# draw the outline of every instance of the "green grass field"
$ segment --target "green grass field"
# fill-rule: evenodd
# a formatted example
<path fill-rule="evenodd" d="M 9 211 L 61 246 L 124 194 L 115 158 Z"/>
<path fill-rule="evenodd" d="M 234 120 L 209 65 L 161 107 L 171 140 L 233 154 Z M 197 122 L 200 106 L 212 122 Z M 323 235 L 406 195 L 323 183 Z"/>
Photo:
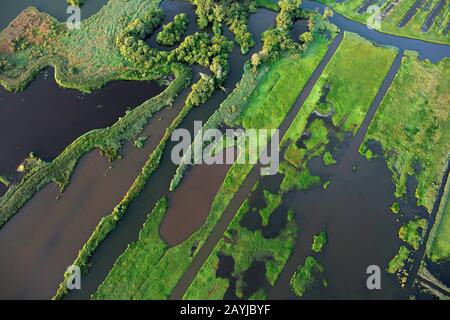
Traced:
<path fill-rule="evenodd" d="M 380 31 L 386 33 L 438 43 L 450 44 L 450 38 L 446 32 L 447 25 L 450 20 L 450 14 L 447 2 L 440 14 L 428 32 L 422 32 L 421 28 L 427 17 L 439 0 L 433 0 L 429 8 L 425 11 L 423 5 L 417 12 L 411 20 L 402 28 L 398 27 L 404 16 L 408 11 L 410 7 L 414 4 L 415 0 L 401 0 L 400 2 L 381 23 Z M 340 14 L 348 18 L 366 25 L 371 13 L 363 13 L 359 14 L 357 11 L 359 7 L 365 3 L 365 0 L 349 0 L 341 3 L 337 3 L 333 0 L 316 0 L 331 7 Z M 382 13 L 391 1 L 386 1 L 380 8 Z"/>
<path fill-rule="evenodd" d="M 418 186 L 416 191 L 417 203 L 424 206 L 431 212 L 443 174 L 449 158 L 450 142 L 450 125 L 449 112 L 450 98 L 448 89 L 450 85 L 450 59 L 446 58 L 437 64 L 433 64 L 429 61 L 419 61 L 416 53 L 406 52 L 400 69 L 392 85 L 388 91 L 371 124 L 365 138 L 365 142 L 373 140 L 381 144 L 389 168 L 392 172 L 396 190 L 395 195 L 399 198 L 405 195 L 407 176 L 412 175 L 416 176 L 418 180 Z M 363 143 L 360 150 L 364 154 L 368 144 Z"/>

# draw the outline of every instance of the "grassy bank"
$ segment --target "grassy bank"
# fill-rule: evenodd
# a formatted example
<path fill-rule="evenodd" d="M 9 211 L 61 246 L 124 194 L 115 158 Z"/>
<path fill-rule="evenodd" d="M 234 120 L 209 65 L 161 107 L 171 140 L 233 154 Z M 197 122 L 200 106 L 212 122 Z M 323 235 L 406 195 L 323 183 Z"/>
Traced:
<path fill-rule="evenodd" d="M 423 32 L 421 28 L 427 17 L 439 0 L 433 0 L 430 6 L 426 8 L 425 4 L 421 7 L 413 17 L 404 27 L 400 28 L 398 26 L 410 8 L 415 2 L 415 0 L 402 0 L 381 22 L 379 31 L 386 33 L 438 43 L 450 44 L 450 39 L 447 34 L 446 29 L 448 23 L 450 19 L 448 3 L 444 7 L 440 14 L 432 26 L 427 32 Z M 367 24 L 368 19 L 374 14 L 365 12 L 359 13 L 356 11 L 367 1 L 363 0 L 350 0 L 340 3 L 330 0 L 316 0 L 331 7 L 337 12 L 350 19 L 363 24 Z M 385 1 L 380 8 L 382 13 L 392 1 Z"/>
<path fill-rule="evenodd" d="M 47 185 L 53 182 L 57 183 L 61 190 L 64 190 L 70 181 L 73 172 L 79 160 L 82 156 L 95 149 L 99 149 L 111 159 L 117 158 L 122 145 L 125 141 L 134 139 L 144 128 L 151 116 L 166 106 L 170 105 L 179 92 L 189 84 L 191 75 L 190 70 L 180 65 L 173 65 L 173 72 L 175 76 L 175 80 L 160 94 L 132 110 L 110 127 L 91 131 L 81 136 L 72 143 L 56 158 L 51 162 L 30 168 L 20 182 L 12 186 L 4 196 L 0 198 L 0 227 L 4 225 L 18 210 L 40 190 Z"/>
<path fill-rule="evenodd" d="M 448 179 L 442 196 L 441 201 L 435 221 L 429 236 L 426 252 L 429 259 L 434 262 L 449 261 L 450 259 L 450 206 L 449 202 L 450 192 L 450 180 Z"/>
<path fill-rule="evenodd" d="M 398 199 L 405 195 L 407 176 L 416 176 L 418 180 L 418 186 L 416 190 L 417 204 L 425 206 L 429 212 L 431 212 L 441 181 L 442 174 L 446 168 L 449 157 L 450 143 L 450 123 L 449 112 L 450 98 L 448 92 L 450 84 L 450 59 L 446 58 L 437 64 L 433 64 L 429 61 L 419 61 L 416 52 L 406 52 L 399 71 L 387 93 L 370 126 L 364 142 L 360 149 L 362 154 L 366 153 L 368 141 L 376 141 L 381 144 L 388 166 L 391 171 L 396 190 L 395 194 Z"/>

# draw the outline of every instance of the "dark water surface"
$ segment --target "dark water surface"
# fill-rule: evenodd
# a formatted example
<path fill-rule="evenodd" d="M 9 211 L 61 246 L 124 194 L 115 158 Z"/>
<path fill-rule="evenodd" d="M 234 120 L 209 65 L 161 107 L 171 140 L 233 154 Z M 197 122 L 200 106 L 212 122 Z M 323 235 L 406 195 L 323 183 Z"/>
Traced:
<path fill-rule="evenodd" d="M 65 21 L 69 16 L 67 13 L 68 3 L 64 0 L 2 0 L 0 3 L 0 31 L 7 27 L 11 21 L 15 19 L 23 10 L 31 6 L 35 7 L 39 10 L 47 13 L 61 21 Z M 85 3 L 81 9 L 81 19 L 85 19 L 98 12 L 109 0 L 93 0 L 91 1 L 85 1 Z"/>
<path fill-rule="evenodd" d="M 181 243 L 187 239 L 204 224 L 211 209 L 212 202 L 222 183 L 231 165 L 232 164 L 216 164 L 214 165 L 201 164 L 192 166 L 183 179 L 182 183 L 172 192 L 168 195 L 169 203 L 169 207 L 160 227 L 160 234 L 162 239 L 167 242 L 171 247 Z M 224 155 L 229 159 L 237 152 L 232 148 L 218 153 L 211 159 L 223 159 Z"/>
<path fill-rule="evenodd" d="M 70 143 L 83 134 L 93 129 L 108 127 L 117 121 L 119 117 L 123 116 L 127 109 L 131 109 L 163 91 L 165 87 L 161 87 L 155 82 L 139 82 L 119 81 L 111 83 L 102 89 L 89 94 L 84 94 L 74 90 L 63 89 L 58 86 L 53 77 L 53 71 L 47 70 L 28 86 L 23 93 L 11 93 L 0 87 L 0 118 L 2 122 L 0 129 L 0 136 L 9 138 L 0 140 L 0 174 L 7 176 L 13 174 L 18 165 L 32 152 L 42 159 L 48 161 L 52 160 L 64 150 Z"/>

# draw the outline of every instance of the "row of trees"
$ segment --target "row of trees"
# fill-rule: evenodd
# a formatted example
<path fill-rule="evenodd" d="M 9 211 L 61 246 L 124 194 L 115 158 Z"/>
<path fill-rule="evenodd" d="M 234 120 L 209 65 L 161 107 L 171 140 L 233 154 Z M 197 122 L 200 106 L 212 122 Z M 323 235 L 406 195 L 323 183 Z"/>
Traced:
<path fill-rule="evenodd" d="M 252 0 L 235 1 L 227 0 L 220 0 L 216 1 L 212 0 L 192 0 L 196 7 L 197 23 L 200 29 L 206 29 L 211 23 L 213 26 L 213 30 L 216 34 L 220 33 L 222 24 L 227 25 L 232 33 L 234 34 L 236 43 L 239 45 L 243 54 L 247 53 L 249 49 L 255 45 L 255 43 L 252 35 L 248 30 L 248 17 L 251 12 L 256 12 L 257 8 L 256 1 Z"/>
<path fill-rule="evenodd" d="M 186 104 L 193 106 L 198 106 L 204 103 L 211 97 L 214 92 L 216 87 L 215 83 L 216 83 L 214 79 L 210 76 L 200 72 L 200 78 L 197 82 L 192 85 L 192 89 L 188 96 L 186 100 Z"/>
<path fill-rule="evenodd" d="M 157 38 L 157 42 L 162 45 L 168 46 L 172 46 L 180 41 L 182 37 L 186 30 L 189 23 L 188 15 L 181 13 L 174 17 L 173 21 L 164 26 L 162 31 L 158 33 Z"/>
<path fill-rule="evenodd" d="M 131 21 L 116 38 L 116 44 L 121 54 L 129 60 L 135 63 L 143 63 L 151 59 L 156 55 L 156 50 L 150 48 L 144 41 L 147 37 L 151 35 L 154 31 L 162 22 L 164 18 L 164 12 L 160 9 L 151 9 L 145 13 L 143 18 L 137 18 Z"/>
<path fill-rule="evenodd" d="M 302 10 L 300 8 L 301 0 L 279 0 L 278 5 L 280 9 L 279 13 L 276 18 L 276 25 L 278 28 L 282 28 L 287 30 L 291 30 L 296 19 L 300 18 Z"/>
<path fill-rule="evenodd" d="M 213 72 L 217 85 L 220 85 L 226 78 L 229 72 L 228 57 L 233 49 L 233 42 L 221 35 L 215 35 L 209 38 L 208 34 L 202 32 L 198 33 L 188 36 L 178 47 L 169 53 L 168 60 L 170 62 L 184 62 L 190 65 L 199 65 L 209 69 Z"/>
<path fill-rule="evenodd" d="M 191 65 L 198 65 L 210 69 L 212 75 L 201 74 L 199 81 L 192 86 L 192 90 L 187 99 L 186 103 L 191 106 L 197 106 L 207 101 L 217 87 L 219 87 L 225 80 L 229 71 L 228 58 L 234 46 L 233 42 L 221 35 L 217 34 L 211 37 L 206 32 L 198 32 L 193 35 L 187 36 L 178 47 L 169 52 L 157 50 L 149 47 L 144 40 L 150 36 L 161 23 L 164 17 L 163 12 L 159 9 L 155 9 L 146 13 L 144 18 L 132 20 L 116 38 L 116 43 L 122 55 L 130 61 L 136 64 L 136 67 L 143 73 L 156 67 L 161 68 L 168 67 L 172 63 L 185 63 Z M 187 27 L 187 16 L 183 15 L 178 15 L 179 18 L 174 19 L 173 24 L 169 27 L 166 26 L 165 31 L 162 37 L 166 40 L 181 37 L 182 35 L 181 29 Z M 174 35 L 174 37 L 168 36 L 170 34 Z"/>

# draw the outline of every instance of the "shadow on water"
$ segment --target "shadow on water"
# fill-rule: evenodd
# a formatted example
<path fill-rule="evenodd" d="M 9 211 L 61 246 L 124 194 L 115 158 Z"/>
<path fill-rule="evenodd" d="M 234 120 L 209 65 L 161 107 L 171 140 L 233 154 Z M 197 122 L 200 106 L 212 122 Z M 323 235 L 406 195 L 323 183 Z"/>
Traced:
<path fill-rule="evenodd" d="M 118 81 L 109 84 L 102 89 L 89 94 L 84 94 L 74 90 L 63 89 L 58 86 L 53 77 L 53 72 L 49 69 L 38 76 L 25 91 L 17 93 L 10 93 L 0 87 L 0 117 L 2 124 L 0 128 L 0 135 L 9 138 L 0 140 L 0 169 L 0 173 L 7 176 L 12 175 L 19 164 L 32 152 L 44 160 L 50 161 L 62 152 L 70 143 L 83 134 L 93 129 L 108 127 L 117 121 L 119 117 L 123 116 L 127 109 L 131 109 L 163 91 L 165 87 L 160 87 L 155 81 L 147 82 Z"/>
<path fill-rule="evenodd" d="M 9 0 L 0 2 L 0 31 L 7 27 L 11 21 L 15 19 L 23 10 L 31 6 L 35 7 L 39 10 L 47 13 L 61 21 L 66 21 L 69 16 L 67 13 L 68 3 L 63 0 Z M 86 19 L 99 11 L 109 0 L 96 0 L 94 1 L 86 1 L 81 10 L 81 18 Z"/>

